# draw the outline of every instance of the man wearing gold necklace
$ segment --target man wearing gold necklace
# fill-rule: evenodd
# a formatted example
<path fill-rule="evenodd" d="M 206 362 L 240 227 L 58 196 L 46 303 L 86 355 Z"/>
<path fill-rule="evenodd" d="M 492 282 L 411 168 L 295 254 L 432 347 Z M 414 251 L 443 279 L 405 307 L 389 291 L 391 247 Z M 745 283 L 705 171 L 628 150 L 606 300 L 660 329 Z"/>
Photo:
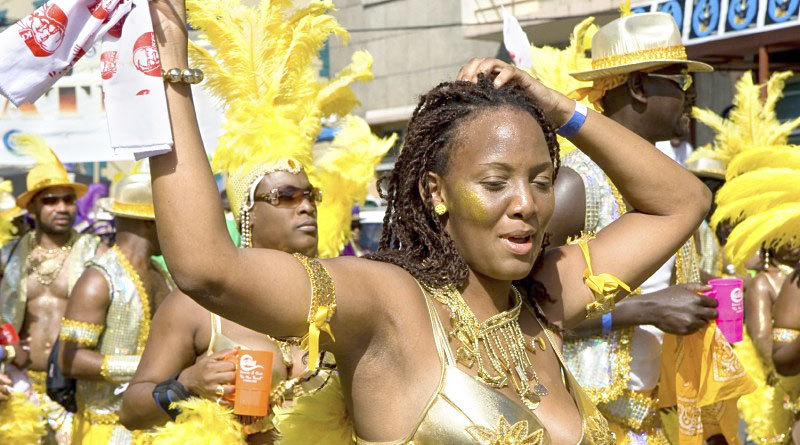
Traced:
<path fill-rule="evenodd" d="M 27 191 L 17 198 L 17 205 L 34 217 L 36 228 L 16 241 L 6 244 L 0 252 L 2 279 L 0 283 L 0 323 L 12 323 L 23 342 L 15 348 L 14 369 L 9 370 L 15 380 L 27 378 L 31 384 L 30 395 L 43 409 L 48 421 L 48 433 L 44 443 L 68 443 L 71 424 L 71 414 L 46 396 L 45 381 L 48 358 L 58 333 L 58 325 L 67 305 L 69 292 L 84 268 L 84 263 L 95 255 L 101 242 L 96 236 L 78 234 L 72 228 L 77 209 L 74 202 L 88 190 L 85 185 L 70 181 L 65 169 L 53 152 L 39 136 L 18 134 L 13 137 L 15 143 L 36 160 L 36 164 L 27 176 Z"/>
<path fill-rule="evenodd" d="M 73 426 L 72 444 L 130 444 L 135 435 L 119 424 L 118 412 L 122 402 L 122 395 L 135 372 L 149 334 L 151 316 L 156 306 L 171 290 L 171 282 L 165 270 L 150 258 L 160 254 L 153 207 L 149 173 L 135 173 L 124 178 L 114 187 L 113 200 L 108 210 L 115 216 L 116 237 L 114 246 L 88 263 L 85 271 L 74 287 L 59 333 L 60 345 L 58 360 L 64 374 L 77 379 L 76 400 L 78 409 Z"/>

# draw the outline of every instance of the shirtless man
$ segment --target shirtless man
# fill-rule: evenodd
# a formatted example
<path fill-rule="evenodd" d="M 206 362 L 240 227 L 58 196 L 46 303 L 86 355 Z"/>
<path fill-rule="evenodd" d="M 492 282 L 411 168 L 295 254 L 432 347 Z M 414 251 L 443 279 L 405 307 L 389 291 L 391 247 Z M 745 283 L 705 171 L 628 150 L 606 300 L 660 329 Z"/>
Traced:
<path fill-rule="evenodd" d="M 47 413 L 49 428 L 45 443 L 69 443 L 71 420 L 69 413 L 49 401 L 46 395 L 45 381 L 49 354 L 58 335 L 60 322 L 67 306 L 67 298 L 76 280 L 83 272 L 85 262 L 95 256 L 100 246 L 99 237 L 77 234 L 72 228 L 76 213 L 76 199 L 86 192 L 86 185 L 71 182 L 64 168 L 53 152 L 38 137 L 24 136 L 18 140 L 30 150 L 37 163 L 27 176 L 27 191 L 17 198 L 17 205 L 28 210 L 35 220 L 35 229 L 14 242 L 9 243 L 0 250 L 0 267 L 2 274 L 0 285 L 0 323 L 12 323 L 22 339 L 16 348 L 16 356 L 9 373 L 17 380 L 26 377 L 31 386 L 30 395 L 38 403 L 54 407 L 53 411 Z"/>

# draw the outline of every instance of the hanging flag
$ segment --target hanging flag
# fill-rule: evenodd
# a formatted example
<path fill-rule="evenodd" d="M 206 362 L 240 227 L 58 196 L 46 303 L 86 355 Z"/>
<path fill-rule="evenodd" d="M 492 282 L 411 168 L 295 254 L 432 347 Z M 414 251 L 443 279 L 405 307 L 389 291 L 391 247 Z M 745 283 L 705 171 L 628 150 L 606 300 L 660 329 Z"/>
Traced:
<path fill-rule="evenodd" d="M 531 45 L 526 34 L 517 19 L 511 14 L 506 12 L 505 8 L 501 4 L 501 12 L 503 19 L 503 38 L 504 44 L 514 63 L 518 67 L 524 69 L 528 69 L 532 68 L 532 60 L 530 52 Z"/>

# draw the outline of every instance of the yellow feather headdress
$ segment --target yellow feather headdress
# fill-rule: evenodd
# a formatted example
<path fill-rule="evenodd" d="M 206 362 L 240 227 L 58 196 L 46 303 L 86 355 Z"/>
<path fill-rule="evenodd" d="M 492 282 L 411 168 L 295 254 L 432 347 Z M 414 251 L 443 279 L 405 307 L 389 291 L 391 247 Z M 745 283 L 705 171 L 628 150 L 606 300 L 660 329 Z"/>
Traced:
<path fill-rule="evenodd" d="M 592 69 L 591 60 L 585 53 L 591 46 L 592 39 L 598 28 L 594 23 L 594 17 L 589 17 L 576 25 L 570 38 L 570 45 L 563 49 L 559 49 L 549 46 L 538 47 L 532 44 L 531 48 L 532 68 L 527 71 L 545 85 L 564 94 L 568 94 L 576 90 L 592 86 L 592 82 L 580 81 L 571 76 L 570 72 L 584 71 Z M 570 141 L 559 136 L 558 138 L 562 156 L 576 148 Z M 593 110 L 594 108 L 587 96 L 580 101 Z"/>
<path fill-rule="evenodd" d="M 354 115 L 350 115 L 344 118 L 330 147 L 315 160 L 315 167 L 312 182 L 318 183 L 323 193 L 323 200 L 318 209 L 318 225 L 319 231 L 318 252 L 319 256 L 325 258 L 338 256 L 351 236 L 351 212 L 354 205 L 363 203 L 366 199 L 368 186 L 375 177 L 375 167 L 396 142 L 398 136 L 393 133 L 390 137 L 380 138 L 372 133 L 366 121 Z"/>
<path fill-rule="evenodd" d="M 711 218 L 711 224 L 714 228 L 725 220 L 734 225 L 725 247 L 725 254 L 741 273 L 745 261 L 754 255 L 764 245 L 775 247 L 800 244 L 800 188 L 797 184 L 800 177 L 800 146 L 786 144 L 791 131 L 800 125 L 800 117 L 781 124 L 775 113 L 775 105 L 782 95 L 785 82 L 791 72 L 774 73 L 767 84 L 767 99 L 762 102 L 760 98 L 760 86 L 753 83 L 751 73 L 746 73 L 737 83 L 737 92 L 733 101 L 735 107 L 727 120 L 707 110 L 694 110 L 694 115 L 717 132 L 713 144 L 694 154 L 692 158 L 710 157 L 726 164 L 726 182 L 716 195 L 717 208 Z"/>
<path fill-rule="evenodd" d="M 228 173 L 228 194 L 232 210 L 237 219 L 253 182 L 268 172 L 282 170 L 297 173 L 302 166 L 309 174 L 313 168 L 312 147 L 321 129 L 321 119 L 333 114 L 346 115 L 358 104 L 348 86 L 353 82 L 371 79 L 372 56 L 365 52 L 355 53 L 352 64 L 331 81 L 318 80 L 312 62 L 329 35 L 338 35 L 346 39 L 347 33 L 328 12 L 334 5 L 329 1 L 312 1 L 306 6 L 291 12 L 292 1 L 263 0 L 255 7 L 244 6 L 239 0 L 188 0 L 187 5 L 191 25 L 204 33 L 204 38 L 217 49 L 214 55 L 195 42 L 190 44 L 191 61 L 206 72 L 206 86 L 225 103 L 224 134 L 220 137 L 212 161 L 213 169 Z"/>
<path fill-rule="evenodd" d="M 335 8 L 330 0 L 316 0 L 290 13 L 291 1 L 262 0 L 256 7 L 243 6 L 239 0 L 188 0 L 189 20 L 217 50 L 214 55 L 197 43 L 190 44 L 192 62 L 205 71 L 208 88 L 225 102 L 226 123 L 212 160 L 214 170 L 228 173 L 227 191 L 231 209 L 239 222 L 242 210 L 248 206 L 250 190 L 264 175 L 275 171 L 306 172 L 313 184 L 322 190 L 323 202 L 318 206 L 319 250 L 322 257 L 337 256 L 349 235 L 351 207 L 365 198 L 367 185 L 376 165 L 395 141 L 373 137 L 367 123 L 354 117 L 345 118 L 340 131 L 331 147 L 318 159 L 314 159 L 313 146 L 322 126 L 322 118 L 348 115 L 359 103 L 350 87 L 353 82 L 371 80 L 372 56 L 365 51 L 355 51 L 351 63 L 330 80 L 318 80 L 312 63 L 328 36 L 337 35 L 346 40 L 348 32 L 327 12 Z"/>
<path fill-rule="evenodd" d="M 774 73 L 767 83 L 767 100 L 761 101 L 761 85 L 754 83 L 751 72 L 745 73 L 736 84 L 736 93 L 733 99 L 733 107 L 728 117 L 724 118 L 708 109 L 694 108 L 692 112 L 693 117 L 717 132 L 713 142 L 696 150 L 686 162 L 690 164 L 700 158 L 709 158 L 718 160 L 727 166 L 737 154 L 749 147 L 785 145 L 792 130 L 800 126 L 800 117 L 782 123 L 776 118 L 775 105 L 782 96 L 786 79 L 792 76 L 791 71 Z"/>

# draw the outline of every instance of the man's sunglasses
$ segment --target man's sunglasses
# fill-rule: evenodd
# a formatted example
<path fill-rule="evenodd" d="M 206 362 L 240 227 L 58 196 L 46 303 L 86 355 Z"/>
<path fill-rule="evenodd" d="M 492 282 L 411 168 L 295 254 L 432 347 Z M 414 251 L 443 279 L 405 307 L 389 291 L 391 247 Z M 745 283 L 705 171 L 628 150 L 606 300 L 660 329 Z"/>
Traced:
<path fill-rule="evenodd" d="M 690 88 L 693 82 L 693 78 L 687 71 L 683 71 L 678 74 L 658 74 L 648 73 L 647 75 L 650 77 L 662 78 L 673 82 L 677 84 L 680 89 L 685 92 Z"/>
<path fill-rule="evenodd" d="M 315 204 L 321 203 L 322 195 L 320 190 L 314 187 L 303 189 L 292 186 L 285 186 L 273 189 L 268 193 L 254 195 L 254 200 L 266 202 L 276 207 L 287 208 L 293 208 L 299 206 L 303 200 L 308 200 Z"/>
<path fill-rule="evenodd" d="M 40 202 L 44 205 L 50 206 L 58 204 L 60 201 L 67 205 L 74 205 L 77 199 L 75 195 L 69 195 L 57 196 L 49 195 L 47 196 L 43 196 L 39 198 Z"/>

